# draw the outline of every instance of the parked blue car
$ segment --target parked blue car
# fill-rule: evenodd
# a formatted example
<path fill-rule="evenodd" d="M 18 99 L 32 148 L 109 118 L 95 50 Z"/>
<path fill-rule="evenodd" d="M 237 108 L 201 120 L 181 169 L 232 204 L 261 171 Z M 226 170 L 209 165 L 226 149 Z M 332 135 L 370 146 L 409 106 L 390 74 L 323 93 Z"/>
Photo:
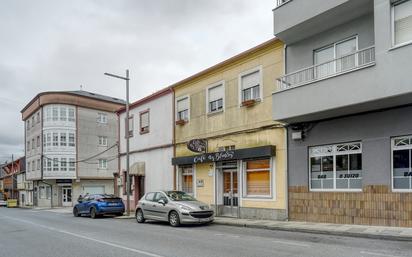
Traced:
<path fill-rule="evenodd" d="M 73 214 L 76 218 L 82 215 L 88 215 L 94 219 L 100 216 L 107 214 L 113 214 L 117 216 L 122 216 L 125 210 L 125 206 L 121 198 L 115 196 L 110 194 L 90 194 L 92 195 L 87 194 L 87 195 L 79 197 L 78 202 L 73 208 Z"/>

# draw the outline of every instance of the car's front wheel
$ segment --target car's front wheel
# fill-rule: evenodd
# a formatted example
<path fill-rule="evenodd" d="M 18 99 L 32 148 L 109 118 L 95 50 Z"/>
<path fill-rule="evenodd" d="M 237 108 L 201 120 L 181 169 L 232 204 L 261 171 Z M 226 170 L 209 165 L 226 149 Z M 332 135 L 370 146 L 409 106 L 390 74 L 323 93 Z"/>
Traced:
<path fill-rule="evenodd" d="M 95 208 L 91 208 L 90 211 L 90 216 L 93 220 L 94 219 L 98 217 L 98 215 Z"/>
<path fill-rule="evenodd" d="M 79 217 L 80 215 L 78 210 L 76 207 L 73 209 L 73 213 L 74 217 Z"/>
<path fill-rule="evenodd" d="M 176 227 L 180 226 L 180 219 L 178 213 L 176 211 L 172 211 L 171 213 L 170 211 L 169 218 L 169 222 L 171 226 Z"/>
<path fill-rule="evenodd" d="M 144 223 L 145 221 L 144 214 L 143 216 L 143 211 L 140 209 L 139 208 L 136 212 L 136 219 L 138 223 Z"/>

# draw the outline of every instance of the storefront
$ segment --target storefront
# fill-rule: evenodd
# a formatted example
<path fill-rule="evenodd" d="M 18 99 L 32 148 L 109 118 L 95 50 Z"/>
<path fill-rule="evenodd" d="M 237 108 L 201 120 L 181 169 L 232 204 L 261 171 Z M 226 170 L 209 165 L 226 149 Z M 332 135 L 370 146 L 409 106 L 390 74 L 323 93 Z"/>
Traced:
<path fill-rule="evenodd" d="M 272 202 L 276 201 L 275 183 L 276 165 L 276 147 L 271 145 L 265 146 L 234 150 L 228 149 L 219 152 L 207 153 L 190 156 L 179 157 L 173 158 L 172 163 L 178 167 L 176 177 L 178 189 L 194 195 L 198 199 L 207 203 L 214 207 L 217 216 L 223 216 L 245 218 L 264 218 L 279 219 L 286 218 L 284 211 L 270 208 Z"/>

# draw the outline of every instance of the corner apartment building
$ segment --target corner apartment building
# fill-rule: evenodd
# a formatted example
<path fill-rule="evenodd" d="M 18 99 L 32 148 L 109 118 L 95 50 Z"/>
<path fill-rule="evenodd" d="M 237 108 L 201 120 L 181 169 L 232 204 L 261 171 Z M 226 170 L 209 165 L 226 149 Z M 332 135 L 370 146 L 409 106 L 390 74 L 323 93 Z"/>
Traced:
<path fill-rule="evenodd" d="M 286 142 L 285 131 L 282 125 L 272 120 L 271 110 L 272 106 L 272 94 L 275 78 L 283 73 L 283 43 L 276 39 L 272 39 L 266 42 L 196 74 L 173 85 L 175 93 L 175 136 L 176 154 L 172 161 L 176 168 L 176 180 L 177 188 L 193 195 L 199 200 L 214 206 L 217 216 L 226 216 L 244 218 L 283 220 L 287 219 L 286 172 Z"/>
<path fill-rule="evenodd" d="M 124 106 L 123 100 L 84 91 L 65 91 L 61 92 L 43 92 L 34 97 L 21 111 L 25 127 L 26 180 L 33 181 L 34 192 L 33 197 L 34 206 L 52 207 L 57 206 L 71 206 L 80 194 L 91 193 L 113 193 L 113 175 L 117 170 L 118 161 L 117 126 L 117 117 L 115 111 Z"/>
<path fill-rule="evenodd" d="M 412 85 L 410 76 L 412 55 L 412 0 L 339 0 L 321 1 L 291 0 L 287 1 L 277 1 L 278 5 L 273 11 L 274 23 L 274 34 L 285 43 L 285 75 L 279 76 L 277 88 L 273 95 L 273 119 L 288 124 L 288 162 L 289 216 L 291 220 L 354 224 L 397 226 L 412 226 L 412 124 L 408 119 L 412 114 Z"/>
<path fill-rule="evenodd" d="M 173 175 L 174 168 L 171 163 L 171 159 L 174 153 L 173 141 L 174 113 L 174 96 L 172 88 L 166 88 L 130 104 L 129 120 L 127 121 L 125 108 L 118 110 L 119 132 L 119 171 L 116 175 L 115 186 L 116 193 L 125 200 L 127 199 L 126 180 L 126 137 L 129 136 L 130 145 L 129 150 L 130 166 L 129 173 L 131 185 L 130 190 L 131 209 L 134 209 L 139 199 L 147 192 L 161 190 L 172 190 L 174 185 Z M 129 122 L 129 131 L 126 131 L 126 121 Z"/>

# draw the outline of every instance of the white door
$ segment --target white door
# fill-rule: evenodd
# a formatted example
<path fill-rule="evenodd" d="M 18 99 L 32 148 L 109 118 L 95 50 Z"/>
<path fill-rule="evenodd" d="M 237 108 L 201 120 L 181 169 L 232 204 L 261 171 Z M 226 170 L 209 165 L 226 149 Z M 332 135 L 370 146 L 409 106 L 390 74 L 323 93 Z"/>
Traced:
<path fill-rule="evenodd" d="M 72 188 L 70 187 L 63 187 L 62 190 L 62 204 L 65 208 L 66 207 L 72 206 Z"/>
<path fill-rule="evenodd" d="M 87 194 L 104 194 L 105 192 L 105 187 L 103 186 L 84 186 L 84 188 L 83 193 L 85 194 L 89 193 Z"/>

